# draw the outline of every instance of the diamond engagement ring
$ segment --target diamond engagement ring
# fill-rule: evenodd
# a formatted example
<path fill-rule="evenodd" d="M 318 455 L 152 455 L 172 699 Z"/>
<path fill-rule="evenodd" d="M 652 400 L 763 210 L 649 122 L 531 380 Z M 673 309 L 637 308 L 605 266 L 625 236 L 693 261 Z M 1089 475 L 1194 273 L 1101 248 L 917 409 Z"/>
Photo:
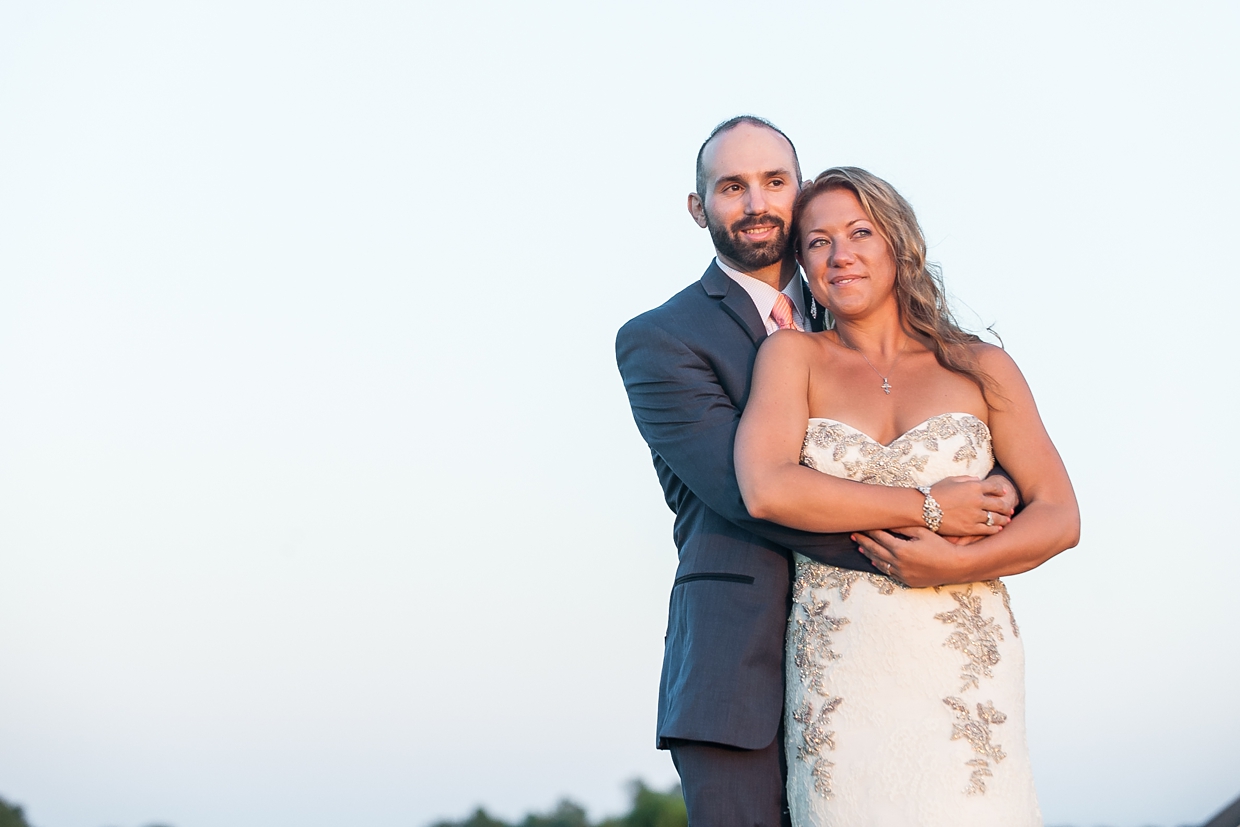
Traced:
<path fill-rule="evenodd" d="M 986 526 L 990 527 L 994 525 L 993 517 L 994 517 L 993 513 L 988 511 L 986 513 L 987 517 L 986 522 Z"/>

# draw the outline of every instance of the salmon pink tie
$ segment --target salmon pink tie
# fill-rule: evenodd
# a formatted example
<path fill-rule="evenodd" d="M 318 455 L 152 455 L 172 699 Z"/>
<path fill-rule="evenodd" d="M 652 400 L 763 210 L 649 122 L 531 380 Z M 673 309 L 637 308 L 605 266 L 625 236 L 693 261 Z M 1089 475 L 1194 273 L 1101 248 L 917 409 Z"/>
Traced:
<path fill-rule="evenodd" d="M 793 306 L 789 297 L 785 294 L 781 292 L 777 296 L 774 304 L 770 313 L 771 319 L 777 323 L 779 329 L 797 329 L 793 316 Z"/>

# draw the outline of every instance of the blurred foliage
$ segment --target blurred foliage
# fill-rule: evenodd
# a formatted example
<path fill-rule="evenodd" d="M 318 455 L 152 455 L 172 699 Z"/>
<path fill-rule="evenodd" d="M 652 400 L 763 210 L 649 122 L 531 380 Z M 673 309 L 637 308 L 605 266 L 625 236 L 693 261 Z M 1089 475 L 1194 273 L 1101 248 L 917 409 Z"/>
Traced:
<path fill-rule="evenodd" d="M 632 805 L 628 813 L 593 823 L 588 819 L 585 809 L 569 800 L 562 800 L 552 811 L 541 814 L 528 814 L 521 820 L 511 824 L 492 817 L 481 807 L 463 821 L 441 821 L 431 827 L 687 827 L 687 815 L 685 805 L 678 784 L 664 793 L 648 788 L 640 779 L 630 784 Z M 21 807 L 9 804 L 0 798 L 0 827 L 31 827 Z"/>
<path fill-rule="evenodd" d="M 629 813 L 592 824 L 589 820 L 584 809 L 570 800 L 563 800 L 550 812 L 543 814 L 529 814 L 522 820 L 511 824 L 492 817 L 479 807 L 469 818 L 459 822 L 447 821 L 438 822 L 431 827 L 687 827 L 687 815 L 685 805 L 678 784 L 666 792 L 657 792 L 638 780 L 631 783 L 632 805 Z"/>
<path fill-rule="evenodd" d="M 0 798 L 0 827 L 30 827 L 29 823 L 25 818 L 22 807 L 8 804 L 4 799 Z"/>

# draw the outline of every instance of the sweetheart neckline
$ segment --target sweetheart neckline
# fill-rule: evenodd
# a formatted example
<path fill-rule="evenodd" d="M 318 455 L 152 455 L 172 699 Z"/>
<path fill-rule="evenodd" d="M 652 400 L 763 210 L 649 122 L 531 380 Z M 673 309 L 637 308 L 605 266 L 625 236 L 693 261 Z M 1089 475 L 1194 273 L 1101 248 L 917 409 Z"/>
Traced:
<path fill-rule="evenodd" d="M 946 416 L 972 419 L 978 421 L 986 430 L 988 437 L 990 432 L 987 424 L 977 416 L 966 412 L 953 411 L 930 416 L 908 429 L 888 443 L 883 443 L 866 432 L 855 426 L 843 421 L 827 417 L 809 417 L 808 422 L 824 421 L 841 425 L 850 429 L 884 448 L 889 448 L 897 442 L 923 426 L 938 418 Z"/>

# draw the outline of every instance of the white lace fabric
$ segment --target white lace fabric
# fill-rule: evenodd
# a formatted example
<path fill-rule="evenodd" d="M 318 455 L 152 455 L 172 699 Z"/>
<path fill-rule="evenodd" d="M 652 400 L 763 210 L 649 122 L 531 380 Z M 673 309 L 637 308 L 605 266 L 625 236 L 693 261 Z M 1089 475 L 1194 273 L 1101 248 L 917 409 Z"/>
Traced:
<path fill-rule="evenodd" d="M 822 827 L 912 827 L 1021 827 L 1041 825 L 1024 730 L 1024 654 L 1005 586 L 999 581 L 910 590 L 887 577 L 821 565 L 797 554 L 794 602 L 787 640 L 787 741 L 789 802 L 794 825 Z M 961 474 L 985 476 L 993 465 L 989 432 L 984 422 L 969 414 L 951 413 L 929 418 L 885 447 L 850 425 L 827 419 L 810 419 L 801 462 L 822 472 L 869 483 L 913 487 Z"/>

